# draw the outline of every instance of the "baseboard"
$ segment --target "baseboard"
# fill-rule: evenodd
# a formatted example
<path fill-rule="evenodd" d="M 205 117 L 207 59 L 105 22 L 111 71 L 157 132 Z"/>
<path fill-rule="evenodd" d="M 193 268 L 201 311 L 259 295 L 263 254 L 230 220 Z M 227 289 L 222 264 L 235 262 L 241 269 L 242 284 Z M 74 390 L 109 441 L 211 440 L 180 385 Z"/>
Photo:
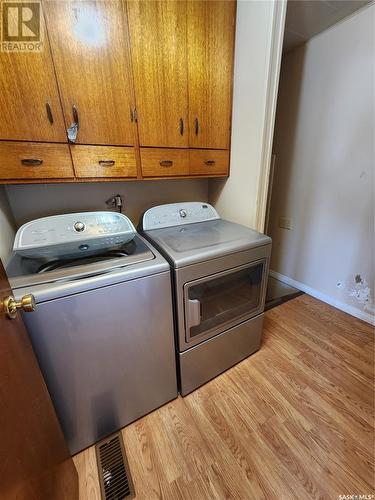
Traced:
<path fill-rule="evenodd" d="M 352 306 L 346 304 L 316 290 L 304 284 L 277 272 L 272 270 L 270 270 L 269 274 L 276 279 L 296 288 L 330 305 L 364 321 L 370 324 L 375 325 L 375 316 L 369 313 L 360 310 Z"/>

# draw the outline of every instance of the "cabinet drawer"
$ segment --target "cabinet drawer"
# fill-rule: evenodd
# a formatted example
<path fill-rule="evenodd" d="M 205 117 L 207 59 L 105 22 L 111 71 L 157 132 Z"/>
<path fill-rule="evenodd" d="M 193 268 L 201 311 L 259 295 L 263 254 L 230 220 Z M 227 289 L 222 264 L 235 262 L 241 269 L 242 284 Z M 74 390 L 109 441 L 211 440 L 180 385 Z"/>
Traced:
<path fill-rule="evenodd" d="M 229 150 L 218 150 L 192 149 L 189 151 L 190 161 L 190 175 L 228 175 L 229 171 Z"/>
<path fill-rule="evenodd" d="M 82 178 L 86 177 L 107 178 L 119 177 L 136 178 L 137 174 L 136 160 L 134 148 L 128 147 L 87 146 L 73 145 L 71 150 L 76 176 Z"/>
<path fill-rule="evenodd" d="M 74 178 L 74 173 L 68 144 L 30 143 L 4 142 L 0 142 L 0 179 L 25 179 Z"/>
<path fill-rule="evenodd" d="M 189 157 L 188 150 L 184 149 L 143 148 L 141 148 L 141 160 L 143 177 L 154 177 L 177 176 L 189 175 Z"/>

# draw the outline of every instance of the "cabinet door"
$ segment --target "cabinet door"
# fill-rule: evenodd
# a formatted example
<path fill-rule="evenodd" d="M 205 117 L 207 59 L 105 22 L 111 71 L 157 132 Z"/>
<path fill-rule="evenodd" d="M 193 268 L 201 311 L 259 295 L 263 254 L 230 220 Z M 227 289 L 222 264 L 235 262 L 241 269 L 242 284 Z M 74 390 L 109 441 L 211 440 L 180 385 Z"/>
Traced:
<path fill-rule="evenodd" d="M 139 140 L 141 146 L 176 147 L 188 147 L 188 127 L 187 66 L 186 31 L 186 1 L 128 1 L 128 12 L 132 59 L 138 120 Z"/>
<path fill-rule="evenodd" d="M 232 99 L 233 52 L 234 42 L 236 2 L 227 0 L 223 1 L 200 1 L 196 0 L 187 2 L 187 22 L 189 93 L 189 109 L 190 147 L 221 149 L 229 148 Z"/>
<path fill-rule="evenodd" d="M 76 143 L 88 144 L 134 145 L 134 125 L 131 120 L 132 94 L 129 60 L 126 13 L 120 1 L 62 0 L 47 0 L 44 4 L 51 47 L 61 94 L 65 118 L 68 126 L 76 121 L 73 112 L 73 106 L 76 106 L 79 123 Z"/>
<path fill-rule="evenodd" d="M 35 141 L 46 141 L 63 142 L 67 140 L 64 122 L 50 50 L 42 15 L 40 30 L 43 35 L 43 43 L 41 52 L 8 52 L 0 51 L 0 139 Z"/>

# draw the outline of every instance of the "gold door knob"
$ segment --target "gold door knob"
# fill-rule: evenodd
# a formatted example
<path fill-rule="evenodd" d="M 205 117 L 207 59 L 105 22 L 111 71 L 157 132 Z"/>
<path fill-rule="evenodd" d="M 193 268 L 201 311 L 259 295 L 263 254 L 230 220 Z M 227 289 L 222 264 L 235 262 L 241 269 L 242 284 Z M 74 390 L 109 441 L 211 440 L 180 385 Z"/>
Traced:
<path fill-rule="evenodd" d="M 15 319 L 17 315 L 18 310 L 21 309 L 25 312 L 31 312 L 35 310 L 36 305 L 34 296 L 31 294 L 24 295 L 18 303 L 12 295 L 3 300 L 3 309 L 10 320 L 11 319 Z"/>

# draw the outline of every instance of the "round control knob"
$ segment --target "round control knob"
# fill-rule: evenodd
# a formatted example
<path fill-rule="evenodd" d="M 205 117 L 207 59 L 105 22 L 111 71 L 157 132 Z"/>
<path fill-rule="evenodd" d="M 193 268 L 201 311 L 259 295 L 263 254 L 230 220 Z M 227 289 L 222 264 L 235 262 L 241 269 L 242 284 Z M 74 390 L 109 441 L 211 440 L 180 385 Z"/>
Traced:
<path fill-rule="evenodd" d="M 75 231 L 80 232 L 84 231 L 85 227 L 86 227 L 84 223 L 79 221 L 77 222 L 75 222 L 73 227 Z"/>
<path fill-rule="evenodd" d="M 186 210 L 182 209 L 179 211 L 179 213 L 181 218 L 185 218 L 187 215 L 187 214 Z"/>

